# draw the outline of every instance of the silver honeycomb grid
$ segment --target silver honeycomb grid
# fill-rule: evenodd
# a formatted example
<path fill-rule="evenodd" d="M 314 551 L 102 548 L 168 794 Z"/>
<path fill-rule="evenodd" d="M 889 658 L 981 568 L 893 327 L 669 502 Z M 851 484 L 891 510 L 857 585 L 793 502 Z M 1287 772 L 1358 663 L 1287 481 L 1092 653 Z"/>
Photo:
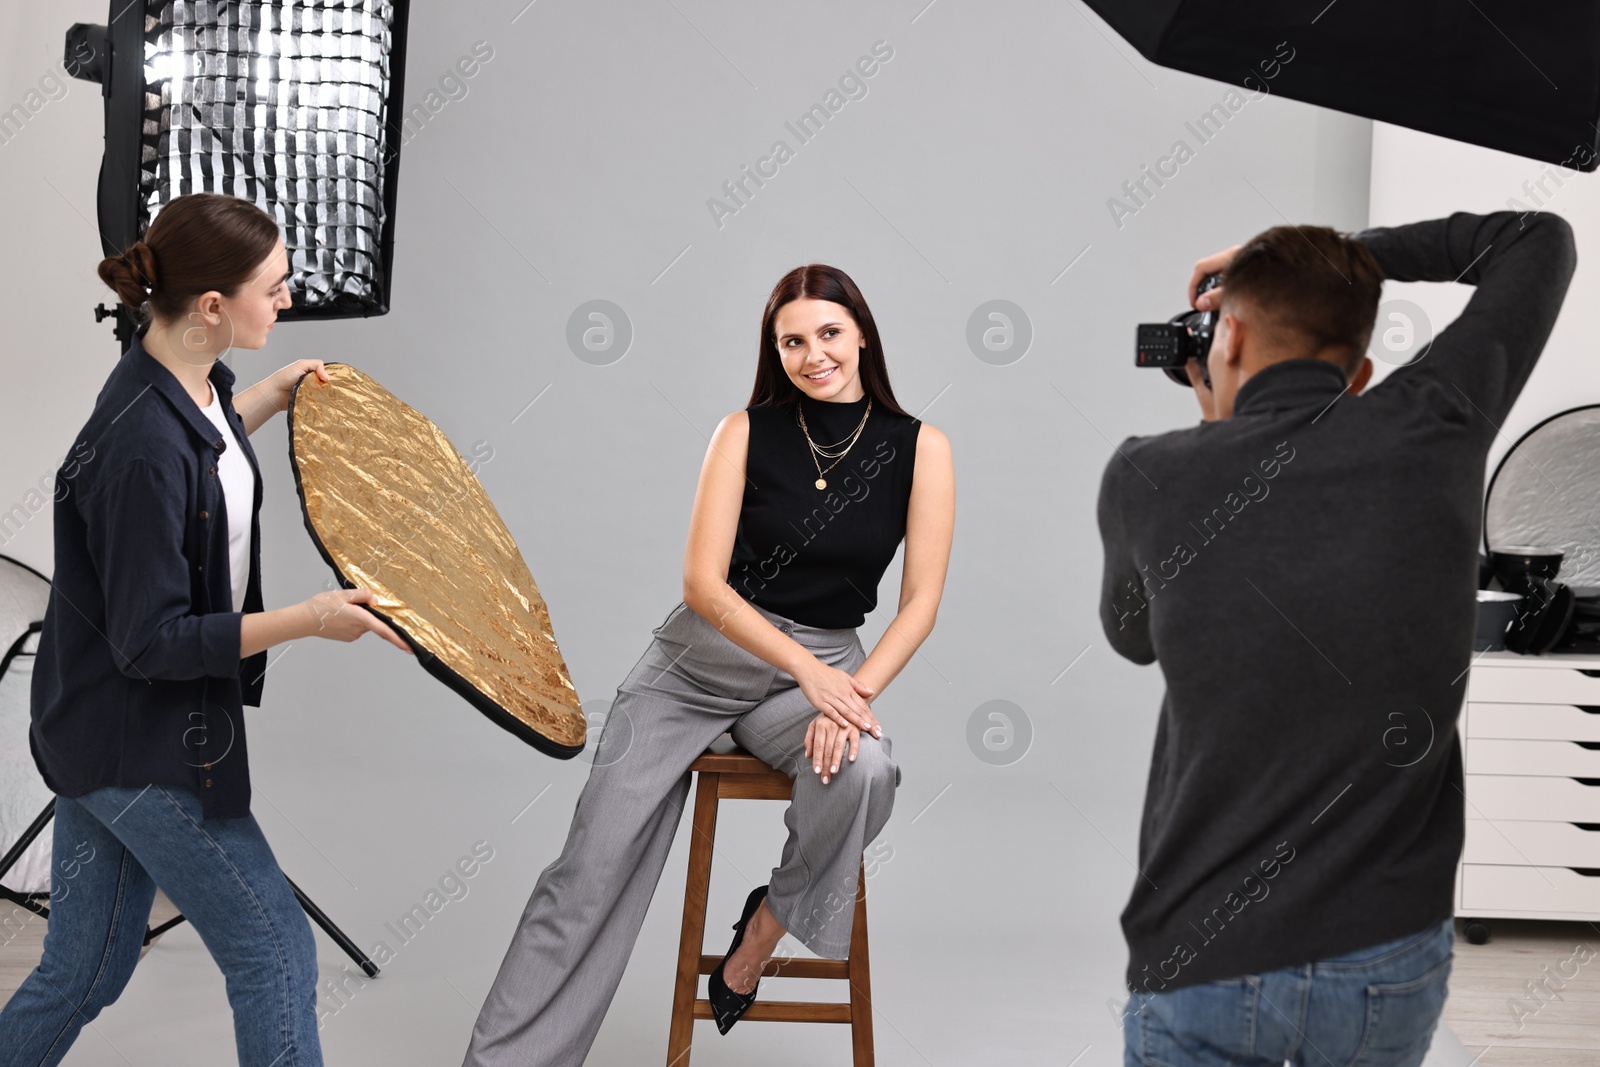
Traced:
<path fill-rule="evenodd" d="M 219 192 L 255 202 L 278 222 L 284 237 L 296 307 L 340 306 L 355 311 L 388 305 L 380 247 L 385 219 L 384 186 L 393 151 L 385 141 L 394 5 L 386 0 L 320 0 L 256 3 L 227 0 L 179 0 L 149 7 L 144 30 L 145 85 L 140 176 L 141 233 L 169 200 L 191 192 Z"/>

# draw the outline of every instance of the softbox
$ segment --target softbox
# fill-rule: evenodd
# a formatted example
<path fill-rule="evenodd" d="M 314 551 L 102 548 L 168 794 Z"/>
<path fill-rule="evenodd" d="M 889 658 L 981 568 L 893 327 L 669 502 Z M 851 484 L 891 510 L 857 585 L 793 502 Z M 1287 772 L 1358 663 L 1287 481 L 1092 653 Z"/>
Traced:
<path fill-rule="evenodd" d="M 279 319 L 383 315 L 389 309 L 407 0 L 112 0 L 107 25 L 74 24 L 67 34 L 65 64 L 72 75 L 103 85 L 106 141 L 98 188 L 98 221 L 105 255 L 115 255 L 142 236 L 166 203 L 186 193 L 211 192 L 250 200 L 278 221 L 288 254 L 293 305 Z"/>
<path fill-rule="evenodd" d="M 53 798 L 34 765 L 28 741 L 32 669 L 41 625 L 47 608 L 51 589 L 49 581 L 29 566 L 0 555 L 0 854 L 10 850 Z M 35 839 L 13 867 L 0 879 L 0 883 L 17 893 L 44 893 L 50 889 L 51 836 L 46 833 Z"/>
<path fill-rule="evenodd" d="M 1088 6 L 1154 64 L 1226 82 L 1256 94 L 1265 92 L 1579 170 L 1595 170 L 1600 132 L 1600 5 L 1576 0 L 1557 0 L 1534 11 L 1506 0 L 1395 3 L 1390 0 L 1176 0 L 1134 4 L 1087 0 Z"/>

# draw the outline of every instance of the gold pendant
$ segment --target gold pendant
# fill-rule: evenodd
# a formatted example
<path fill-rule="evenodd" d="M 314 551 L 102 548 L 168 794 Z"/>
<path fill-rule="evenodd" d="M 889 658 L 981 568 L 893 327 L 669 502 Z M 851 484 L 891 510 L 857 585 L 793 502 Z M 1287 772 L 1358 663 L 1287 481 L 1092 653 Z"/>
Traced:
<path fill-rule="evenodd" d="M 814 483 L 816 488 L 820 490 L 826 488 L 826 482 L 824 478 L 819 477 Z"/>

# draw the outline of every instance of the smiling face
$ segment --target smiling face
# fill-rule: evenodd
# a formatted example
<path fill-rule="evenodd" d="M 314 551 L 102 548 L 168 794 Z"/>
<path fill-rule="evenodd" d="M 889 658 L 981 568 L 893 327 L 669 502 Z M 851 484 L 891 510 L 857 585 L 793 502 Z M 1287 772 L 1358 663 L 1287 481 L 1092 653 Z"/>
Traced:
<path fill-rule="evenodd" d="M 861 399 L 865 394 L 858 377 L 859 356 L 866 342 L 850 311 L 840 304 L 813 298 L 800 298 L 783 305 L 774 316 L 773 325 L 776 346 L 786 373 L 803 394 L 817 400 L 851 402 Z"/>

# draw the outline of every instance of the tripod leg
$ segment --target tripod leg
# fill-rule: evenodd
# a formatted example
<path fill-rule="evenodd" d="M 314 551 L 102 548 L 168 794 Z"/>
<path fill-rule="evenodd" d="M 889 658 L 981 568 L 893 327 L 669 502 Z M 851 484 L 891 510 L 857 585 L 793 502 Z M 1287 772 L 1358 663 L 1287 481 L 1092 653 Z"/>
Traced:
<path fill-rule="evenodd" d="M 368 977 L 376 977 L 379 973 L 379 968 L 322 911 L 293 881 L 285 876 L 298 901 L 306 913 L 353 961 L 357 963 Z"/>
<path fill-rule="evenodd" d="M 17 841 L 0 860 L 0 880 L 20 861 L 23 854 L 41 833 L 54 815 L 55 801 L 53 797 Z"/>
<path fill-rule="evenodd" d="M 0 860 L 0 879 L 4 878 L 43 831 L 54 815 L 55 801 L 53 796 L 41 812 Z M 49 909 L 33 900 L 26 894 L 0 886 L 0 896 L 17 904 L 42 917 L 48 917 Z"/>
<path fill-rule="evenodd" d="M 41 917 L 48 918 L 49 908 L 32 899 L 26 894 L 18 893 L 4 886 L 0 886 L 0 898 L 10 901 Z"/>
<path fill-rule="evenodd" d="M 147 927 L 143 940 L 143 945 L 149 945 L 153 940 L 172 928 L 186 920 L 185 915 L 179 914 L 154 928 Z"/>
<path fill-rule="evenodd" d="M 289 880 L 291 888 L 305 912 L 358 965 L 368 977 L 376 977 L 380 969 L 321 910 L 293 881 Z M 17 862 L 49 823 L 54 814 L 55 801 L 53 798 L 40 814 L 0 861 L 0 877 L 4 876 Z M 0 895 L 44 917 L 48 918 L 48 908 L 27 899 L 25 895 L 0 887 Z M 155 928 L 147 928 L 143 943 L 147 945 L 155 938 L 185 920 L 179 915 Z"/>
<path fill-rule="evenodd" d="M 52 798 L 34 821 L 0 861 L 0 879 L 11 870 L 53 817 L 56 799 Z M 0 896 L 14 902 L 48 920 L 49 908 L 5 887 L 0 885 Z M 153 939 L 184 920 L 181 914 L 153 929 L 148 927 L 142 941 L 147 946 Z"/>

